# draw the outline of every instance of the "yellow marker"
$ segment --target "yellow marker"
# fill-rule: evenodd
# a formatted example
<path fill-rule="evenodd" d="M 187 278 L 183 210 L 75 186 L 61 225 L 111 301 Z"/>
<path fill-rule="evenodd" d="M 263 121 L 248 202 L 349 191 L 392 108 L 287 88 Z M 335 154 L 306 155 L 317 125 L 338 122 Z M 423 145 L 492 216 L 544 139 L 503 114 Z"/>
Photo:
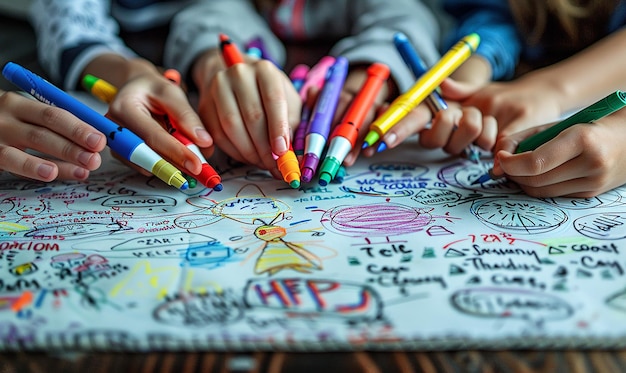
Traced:
<path fill-rule="evenodd" d="M 96 77 L 90 74 L 86 74 L 82 81 L 85 88 L 92 94 L 99 99 L 106 103 L 110 103 L 116 95 L 117 91 L 116 87 L 104 80 Z"/>
<path fill-rule="evenodd" d="M 471 56 L 478 46 L 480 42 L 479 34 L 473 33 L 464 37 L 458 42 L 434 65 L 416 81 L 416 83 L 406 92 L 395 99 L 387 110 L 371 124 L 370 130 L 365 138 L 363 146 L 365 148 L 374 144 L 387 132 L 433 92 L 441 83 L 446 78 Z"/>

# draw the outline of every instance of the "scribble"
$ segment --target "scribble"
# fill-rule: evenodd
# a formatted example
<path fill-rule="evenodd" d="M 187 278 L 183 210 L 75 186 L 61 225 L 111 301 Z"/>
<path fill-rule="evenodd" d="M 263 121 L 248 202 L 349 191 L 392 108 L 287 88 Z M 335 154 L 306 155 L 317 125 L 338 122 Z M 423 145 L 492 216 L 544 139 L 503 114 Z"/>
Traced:
<path fill-rule="evenodd" d="M 482 200 L 474 202 L 471 207 L 471 212 L 480 221 L 487 226 L 497 230 L 533 234 L 541 233 L 556 229 L 567 221 L 568 217 L 562 210 L 552 205 L 537 200 L 516 198 L 509 198 L 511 199 Z"/>
<path fill-rule="evenodd" d="M 614 240 L 626 238 L 626 212 L 608 212 L 604 213 L 600 213 L 587 215 L 575 219 L 573 223 L 574 228 L 581 234 L 588 237 L 601 240 Z"/>
<path fill-rule="evenodd" d="M 572 316 L 574 311 L 572 306 L 556 296 L 535 291 L 503 288 L 473 288 L 456 291 L 450 298 L 452 305 L 459 311 L 472 316 L 500 319 L 515 318 L 525 320 L 538 327 L 542 327 L 544 322 L 564 320 Z"/>
<path fill-rule="evenodd" d="M 176 223 L 188 229 L 199 227 L 197 216 L 205 220 L 206 224 L 212 224 L 222 219 L 227 219 L 255 227 L 253 235 L 264 243 L 255 252 L 260 251 L 254 269 L 255 273 L 273 275 L 280 271 L 287 269 L 307 273 L 313 270 L 322 270 L 321 259 L 298 243 L 288 242 L 284 238 L 287 234 L 287 230 L 277 224 L 284 219 L 289 207 L 282 201 L 266 197 L 255 185 L 247 185 L 240 190 L 235 197 L 224 200 L 218 203 L 208 205 L 204 211 L 199 211 L 193 214 L 177 218 Z M 193 199 L 188 202 L 200 207 L 206 202 L 201 199 Z M 246 190 L 253 188 L 256 194 L 246 194 Z M 202 218 L 208 214 L 217 218 Z"/>
<path fill-rule="evenodd" d="M 459 162 L 448 166 L 442 167 L 438 173 L 439 180 L 451 186 L 468 190 L 473 190 L 491 194 L 513 194 L 518 193 L 522 190 L 516 184 L 504 178 L 495 180 L 489 180 L 486 182 L 477 184 L 476 181 L 488 172 L 492 166 L 492 162 L 481 162 L 478 164 L 467 162 Z"/>

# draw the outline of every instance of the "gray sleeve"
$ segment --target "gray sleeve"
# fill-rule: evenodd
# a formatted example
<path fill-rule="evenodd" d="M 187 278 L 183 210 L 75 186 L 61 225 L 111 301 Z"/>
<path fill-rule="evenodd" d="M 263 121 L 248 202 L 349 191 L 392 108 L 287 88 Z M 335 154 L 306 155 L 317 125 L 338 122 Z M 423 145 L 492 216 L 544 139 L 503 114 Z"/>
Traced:
<path fill-rule="evenodd" d="M 401 92 L 406 91 L 414 83 L 415 79 L 410 70 L 403 61 L 393 42 L 393 37 L 396 32 L 402 32 L 407 35 L 420 56 L 428 66 L 434 64 L 440 56 L 438 49 L 441 28 L 432 10 L 421 2 L 417 0 L 359 0 L 351 2 L 352 35 L 341 40 L 332 47 L 330 54 L 335 55 L 343 55 L 352 63 L 366 63 L 381 62 L 386 64 L 390 67 L 391 75 Z"/>
<path fill-rule="evenodd" d="M 173 20 L 165 47 L 164 62 L 167 67 L 176 68 L 186 79 L 193 62 L 199 55 L 205 51 L 219 47 L 218 34 L 222 33 L 226 34 L 237 44 L 241 47 L 253 38 L 260 37 L 263 41 L 269 53 L 278 63 L 283 64 L 285 59 L 285 49 L 280 40 L 274 35 L 266 21 L 257 12 L 251 1 L 243 0 L 204 0 L 188 7 L 177 15 Z"/>
<path fill-rule="evenodd" d="M 80 74 L 88 63 L 99 55 L 107 53 L 115 53 L 127 57 L 134 57 L 135 53 L 127 47 L 118 36 L 118 24 L 109 16 L 110 1 L 84 0 L 33 0 L 29 13 L 29 18 L 35 31 L 37 39 L 37 48 L 40 64 L 51 80 L 66 90 L 75 90 L 78 86 Z"/>

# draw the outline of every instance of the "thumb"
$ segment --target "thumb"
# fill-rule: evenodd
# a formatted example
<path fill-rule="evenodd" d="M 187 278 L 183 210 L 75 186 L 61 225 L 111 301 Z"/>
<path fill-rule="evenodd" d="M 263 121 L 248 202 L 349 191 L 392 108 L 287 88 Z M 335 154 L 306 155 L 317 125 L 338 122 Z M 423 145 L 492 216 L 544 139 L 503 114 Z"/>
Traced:
<path fill-rule="evenodd" d="M 468 98 L 478 90 L 478 88 L 472 84 L 456 81 L 450 78 L 446 78 L 441 84 L 440 87 L 443 97 L 452 101 L 461 102 Z"/>

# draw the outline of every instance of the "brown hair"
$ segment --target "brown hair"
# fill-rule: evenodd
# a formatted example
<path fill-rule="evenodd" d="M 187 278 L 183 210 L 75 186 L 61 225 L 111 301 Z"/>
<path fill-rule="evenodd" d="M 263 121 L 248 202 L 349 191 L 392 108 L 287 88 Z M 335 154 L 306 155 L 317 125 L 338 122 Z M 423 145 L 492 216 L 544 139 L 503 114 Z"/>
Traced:
<path fill-rule="evenodd" d="M 544 41 L 548 33 L 555 33 L 560 35 L 550 35 L 553 39 L 557 38 L 568 43 L 576 46 L 580 49 L 598 40 L 606 34 L 606 25 L 612 12 L 620 0 L 509 0 L 508 2 L 514 18 L 522 35 L 526 38 L 528 43 L 532 45 Z"/>

